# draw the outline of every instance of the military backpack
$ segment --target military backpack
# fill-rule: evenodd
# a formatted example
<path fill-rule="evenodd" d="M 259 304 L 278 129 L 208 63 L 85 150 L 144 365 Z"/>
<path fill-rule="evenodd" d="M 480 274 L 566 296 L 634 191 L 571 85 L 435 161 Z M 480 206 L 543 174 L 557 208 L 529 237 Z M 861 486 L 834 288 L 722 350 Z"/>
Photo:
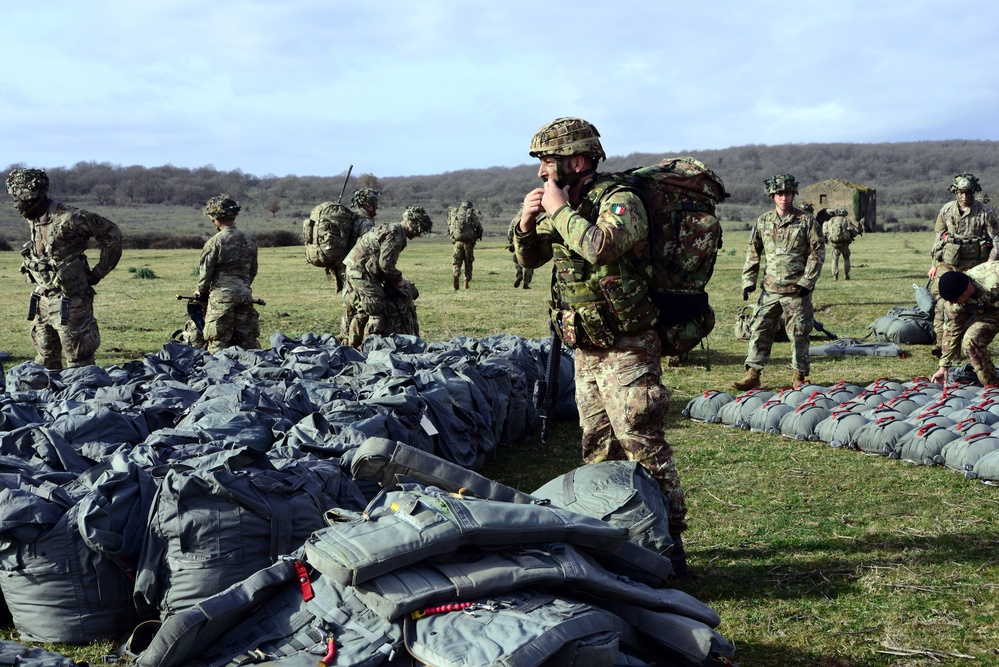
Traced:
<path fill-rule="evenodd" d="M 854 230 L 849 220 L 843 216 L 835 216 L 828 221 L 826 225 L 826 235 L 828 241 L 835 244 L 842 243 L 848 243 L 852 241 L 855 235 Z"/>
<path fill-rule="evenodd" d="M 673 356 L 682 354 L 694 348 L 714 327 L 715 317 L 705 288 L 713 273 L 718 252 L 722 245 L 722 227 L 715 213 L 716 206 L 729 196 L 721 179 L 702 162 L 692 157 L 670 157 L 657 164 L 606 175 L 618 184 L 637 193 L 645 205 L 649 220 L 647 240 L 638 270 L 651 287 L 650 294 L 658 312 L 657 329 L 663 344 L 663 354 Z"/>
<path fill-rule="evenodd" d="M 354 233 L 354 223 L 358 215 L 346 206 L 337 202 L 323 202 L 315 207 L 303 224 L 302 240 L 305 246 L 307 263 L 322 268 L 330 269 L 340 264 L 355 242 Z"/>
<path fill-rule="evenodd" d="M 448 211 L 448 230 L 450 238 L 453 242 L 473 243 L 481 238 L 482 232 L 481 226 L 478 221 L 475 209 L 464 206 L 457 209 L 451 207 Z"/>

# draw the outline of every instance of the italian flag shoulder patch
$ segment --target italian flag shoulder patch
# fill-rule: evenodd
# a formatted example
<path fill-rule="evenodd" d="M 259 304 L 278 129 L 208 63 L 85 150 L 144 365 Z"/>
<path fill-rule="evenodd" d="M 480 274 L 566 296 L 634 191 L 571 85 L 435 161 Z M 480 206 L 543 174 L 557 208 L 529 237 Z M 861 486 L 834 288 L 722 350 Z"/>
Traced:
<path fill-rule="evenodd" d="M 619 216 L 624 215 L 627 211 L 627 207 L 622 204 L 612 204 L 610 208 L 612 215 Z"/>

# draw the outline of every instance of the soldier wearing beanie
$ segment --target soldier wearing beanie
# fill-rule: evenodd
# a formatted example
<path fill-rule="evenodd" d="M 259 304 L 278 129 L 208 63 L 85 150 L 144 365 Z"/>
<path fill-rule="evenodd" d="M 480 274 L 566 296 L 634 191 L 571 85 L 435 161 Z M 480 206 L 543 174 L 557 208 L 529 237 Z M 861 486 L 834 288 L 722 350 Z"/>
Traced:
<path fill-rule="evenodd" d="M 942 340 L 937 341 L 941 347 L 941 355 L 938 369 L 930 379 L 941 385 L 946 385 L 949 368 L 965 358 L 971 363 L 981 384 L 985 386 L 997 384 L 996 370 L 987 348 L 999 331 L 999 262 L 985 262 L 965 271 L 948 271 L 938 277 L 937 286 L 940 297 L 939 308 L 941 303 L 945 304 L 948 317 L 944 327 Z"/>

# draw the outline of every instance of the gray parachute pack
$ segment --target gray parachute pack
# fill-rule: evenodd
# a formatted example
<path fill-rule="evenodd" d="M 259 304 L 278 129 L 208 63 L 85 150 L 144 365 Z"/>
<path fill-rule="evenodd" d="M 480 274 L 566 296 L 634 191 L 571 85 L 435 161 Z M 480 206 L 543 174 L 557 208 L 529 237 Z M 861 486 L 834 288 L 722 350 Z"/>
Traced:
<path fill-rule="evenodd" d="M 101 639 L 125 640 L 115 657 L 146 665 L 336 664 L 341 665 L 461 664 L 462 656 L 508 665 L 643 665 L 668 654 L 679 665 L 727 665 L 735 649 L 718 631 L 716 612 L 689 595 L 664 587 L 672 572 L 665 503 L 657 486 L 640 467 L 621 461 L 571 470 L 530 495 L 495 482 L 476 472 L 502 446 L 525 445 L 540 426 L 528 392 L 548 361 L 541 342 L 506 335 L 429 344 L 414 336 L 369 337 L 360 351 L 341 346 L 329 335 L 290 338 L 275 333 L 269 350 L 228 349 L 215 354 L 170 341 L 161 352 L 118 366 L 50 371 L 29 362 L 7 370 L 0 420 L 0 594 L 22 640 L 82 644 Z M 556 418 L 575 419 L 571 352 L 563 351 Z M 60 665 L 61 656 L 38 654 L 42 665 Z"/>

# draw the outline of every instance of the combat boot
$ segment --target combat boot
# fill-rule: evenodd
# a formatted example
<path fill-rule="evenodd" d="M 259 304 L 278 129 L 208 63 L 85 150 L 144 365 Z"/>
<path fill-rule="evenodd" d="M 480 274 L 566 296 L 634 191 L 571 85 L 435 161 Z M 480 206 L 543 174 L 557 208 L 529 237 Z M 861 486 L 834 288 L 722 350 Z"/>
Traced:
<path fill-rule="evenodd" d="M 732 383 L 733 387 L 741 391 L 746 391 L 750 389 L 761 387 L 760 372 L 758 369 L 746 366 L 746 374 L 739 380 Z"/>
<path fill-rule="evenodd" d="M 834 280 L 834 281 L 838 281 L 838 274 L 833 274 Z"/>
<path fill-rule="evenodd" d="M 522 280 L 522 276 L 517 276 L 513 285 L 515 289 L 516 288 L 520 287 Z"/>
<path fill-rule="evenodd" d="M 469 286 L 470 280 L 471 279 L 466 278 L 464 282 L 464 287 L 465 289 L 469 289 L 470 285 Z"/>
<path fill-rule="evenodd" d="M 796 387 L 803 383 L 808 382 L 808 379 L 802 371 L 794 370 L 793 377 L 792 386 Z"/>
<path fill-rule="evenodd" d="M 850 274 L 845 274 L 845 279 L 846 281 L 850 281 L 851 279 L 849 275 Z"/>
<path fill-rule="evenodd" d="M 453 278 L 453 286 L 454 290 L 458 290 L 459 288 L 459 276 L 455 275 Z"/>

